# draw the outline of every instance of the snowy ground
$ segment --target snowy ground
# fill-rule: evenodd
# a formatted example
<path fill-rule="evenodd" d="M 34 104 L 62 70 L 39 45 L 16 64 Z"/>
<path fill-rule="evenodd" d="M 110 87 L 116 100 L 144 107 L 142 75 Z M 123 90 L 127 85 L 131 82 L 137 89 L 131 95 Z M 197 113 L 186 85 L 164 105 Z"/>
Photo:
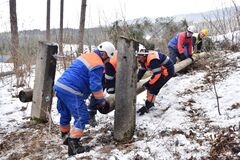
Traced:
<path fill-rule="evenodd" d="M 56 110 L 56 99 L 54 96 L 51 116 L 54 123 L 42 124 L 35 124 L 30 121 L 31 103 L 26 104 L 21 102 L 16 98 L 12 98 L 20 89 L 17 90 L 12 88 L 14 77 L 10 76 L 1 80 L 0 85 L 0 143 L 0 159 L 109 159 L 113 160 L 140 159 L 215 159 L 240 159 L 240 101 L 239 97 L 240 89 L 239 83 L 240 77 L 240 52 L 236 53 L 219 53 L 218 58 L 225 59 L 225 65 L 221 65 L 216 57 L 213 61 L 215 67 L 214 71 L 220 72 L 224 76 L 217 81 L 216 87 L 219 98 L 221 116 L 218 112 L 216 96 L 213 91 L 213 85 L 208 84 L 209 72 L 205 71 L 198 67 L 200 62 L 196 63 L 192 69 L 192 71 L 173 78 L 164 86 L 157 97 L 155 107 L 151 109 L 149 113 L 142 116 L 136 115 L 136 129 L 132 144 L 118 144 L 113 141 L 113 133 L 114 111 L 106 115 L 97 114 L 97 120 L 99 123 L 97 127 L 93 128 L 87 125 L 86 131 L 86 136 L 82 139 L 83 143 L 92 146 L 92 150 L 87 153 L 79 154 L 74 157 L 68 157 L 67 152 L 67 147 L 62 145 L 58 130 L 58 125 L 59 115 Z M 137 110 L 143 105 L 146 93 L 144 92 L 137 97 Z M 208 64 L 209 59 L 201 61 Z M 56 79 L 61 74 L 57 73 Z M 35 78 L 32 75 L 31 79 Z"/>

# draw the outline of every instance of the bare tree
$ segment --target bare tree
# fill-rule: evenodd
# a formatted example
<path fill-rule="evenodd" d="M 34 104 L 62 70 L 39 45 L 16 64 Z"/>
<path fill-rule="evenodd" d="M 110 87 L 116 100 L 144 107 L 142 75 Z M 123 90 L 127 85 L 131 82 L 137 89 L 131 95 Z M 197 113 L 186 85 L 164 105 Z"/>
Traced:
<path fill-rule="evenodd" d="M 64 6 L 64 0 L 61 0 L 60 9 L 60 23 L 59 38 L 59 51 L 60 55 L 63 55 L 63 20 Z"/>
<path fill-rule="evenodd" d="M 233 4 L 234 8 L 233 7 L 229 8 L 222 8 L 221 10 L 217 10 L 212 13 L 214 17 L 215 18 L 205 17 L 204 18 L 209 25 L 211 29 L 211 33 L 213 34 L 217 34 L 222 35 L 222 36 L 224 40 L 219 42 L 219 47 L 223 49 L 229 49 L 235 51 L 239 50 L 239 46 L 238 48 L 240 42 L 238 38 L 236 37 L 238 36 L 236 32 L 235 31 L 239 30 L 240 26 L 239 15 L 239 8 L 236 4 L 235 0 L 231 0 Z"/>
<path fill-rule="evenodd" d="M 83 47 L 84 43 L 83 45 L 84 34 L 85 18 L 86 10 L 86 6 L 87 0 L 82 0 L 81 11 L 80 24 L 79 31 L 80 35 L 79 36 L 79 43 L 78 54 L 81 53 L 83 53 Z"/>
<path fill-rule="evenodd" d="M 240 28 L 240 14 L 239 7 L 237 5 L 235 0 L 231 0 L 234 6 L 236 14 L 234 15 L 236 15 L 236 19 L 238 27 L 237 30 L 239 30 Z"/>
<path fill-rule="evenodd" d="M 59 53 L 62 57 L 63 55 L 63 21 L 64 7 L 64 0 L 61 0 L 60 9 L 60 23 L 59 38 Z M 64 57 L 63 59 L 63 65 L 64 69 L 66 69 L 66 65 Z"/>
<path fill-rule="evenodd" d="M 47 0 L 47 10 L 46 25 L 46 40 L 49 41 L 50 41 L 51 37 L 50 36 L 50 14 L 51 0 Z"/>
<path fill-rule="evenodd" d="M 11 31 L 11 53 L 14 65 L 14 72 L 16 73 L 17 79 L 17 86 L 19 86 L 22 82 L 19 81 L 20 73 L 19 69 L 20 65 L 19 56 L 18 50 L 19 52 L 19 43 L 18 26 L 17 20 L 16 5 L 16 0 L 10 0 L 9 3 L 10 11 L 10 15 Z"/>

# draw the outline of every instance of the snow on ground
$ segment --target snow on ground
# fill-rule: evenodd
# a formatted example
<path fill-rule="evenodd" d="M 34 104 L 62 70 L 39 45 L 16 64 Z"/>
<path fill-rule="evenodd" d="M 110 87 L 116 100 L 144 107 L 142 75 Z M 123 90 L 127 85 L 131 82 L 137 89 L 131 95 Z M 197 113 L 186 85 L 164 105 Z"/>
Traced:
<path fill-rule="evenodd" d="M 219 35 L 215 36 L 211 36 L 211 38 L 213 41 L 217 41 L 221 42 L 225 40 L 225 38 L 226 38 L 231 41 L 233 39 L 233 42 L 237 44 L 239 42 L 240 38 L 240 31 L 236 31 L 232 32 L 229 32 L 226 34 Z M 234 37 L 234 39 L 232 38 Z"/>
<path fill-rule="evenodd" d="M 136 115 L 136 130 L 132 143 L 122 145 L 114 142 L 112 138 L 114 118 L 114 111 L 106 115 L 97 114 L 98 126 L 92 128 L 87 125 L 86 131 L 86 136 L 81 140 L 94 148 L 90 152 L 79 154 L 74 157 L 67 157 L 67 147 L 62 145 L 60 137 L 57 130 L 59 115 L 56 110 L 56 97 L 53 98 L 53 102 L 51 116 L 53 121 L 52 126 L 52 132 L 48 131 L 49 124 L 41 129 L 35 125 L 28 125 L 31 108 L 31 103 L 26 104 L 22 103 L 17 99 L 11 97 L 15 91 L 11 88 L 15 77 L 9 76 L 0 82 L 0 111 L 0 155 L 1 159 L 11 159 L 18 152 L 18 157 L 32 159 L 38 158 L 43 159 L 106 159 L 114 160 L 117 159 L 122 160 L 133 159 L 208 159 L 211 157 L 210 152 L 213 153 L 212 147 L 217 136 L 226 128 L 235 127 L 239 136 L 240 112 L 240 101 L 239 97 L 240 89 L 239 83 L 240 75 L 240 52 L 237 53 L 230 53 L 223 55 L 228 61 L 234 61 L 238 64 L 234 67 L 227 66 L 225 69 L 229 73 L 224 80 L 217 82 L 216 86 L 219 97 L 221 115 L 218 114 L 217 103 L 215 95 L 211 88 L 205 81 L 206 71 L 199 70 L 180 75 L 171 79 L 161 90 L 156 99 L 155 107 L 151 109 L 149 113 L 142 116 Z M 30 144 L 16 148 L 6 143 L 10 142 L 4 139 L 12 139 L 11 134 L 15 136 L 23 135 L 34 136 L 30 142 L 35 138 L 38 146 Z M 137 96 L 137 103 L 136 108 L 139 109 L 144 103 L 146 91 Z M 237 158 L 230 155 L 232 159 L 240 158 L 240 154 L 239 149 Z M 29 149 L 31 153 L 29 155 L 24 147 Z M 61 72 L 57 72 L 56 79 L 59 77 Z M 22 130 L 24 130 L 24 134 L 20 134 Z M 36 151 L 34 148 L 38 148 L 42 148 Z M 19 142 L 28 142 L 23 140 Z"/>
<path fill-rule="evenodd" d="M 0 73 L 3 72 L 12 71 L 13 69 L 13 64 L 11 63 L 4 63 L 0 62 Z"/>

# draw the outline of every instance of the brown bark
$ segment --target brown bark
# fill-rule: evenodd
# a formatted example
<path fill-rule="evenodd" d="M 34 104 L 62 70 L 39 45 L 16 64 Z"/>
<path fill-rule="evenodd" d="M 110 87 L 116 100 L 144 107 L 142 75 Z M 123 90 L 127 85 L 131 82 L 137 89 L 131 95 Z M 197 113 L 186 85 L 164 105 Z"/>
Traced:
<path fill-rule="evenodd" d="M 18 60 L 19 62 L 18 57 L 19 44 L 18 27 L 17 21 L 16 4 L 16 0 L 11 0 L 9 1 L 10 9 L 10 15 L 11 31 L 11 53 L 14 65 L 14 70 L 17 74 L 19 65 Z"/>
<path fill-rule="evenodd" d="M 83 44 L 84 36 L 84 32 L 85 22 L 86 6 L 87 0 L 82 0 L 81 11 L 80 21 L 79 32 L 80 36 L 79 34 L 79 43 L 78 54 L 84 53 L 83 52 L 83 48 L 84 42 Z"/>
<path fill-rule="evenodd" d="M 46 40 L 49 41 L 51 40 L 50 31 L 50 12 L 51 8 L 50 10 L 51 6 L 51 0 L 47 0 L 47 9 L 46 24 Z"/>
<path fill-rule="evenodd" d="M 60 9 L 60 23 L 59 38 L 59 53 L 63 58 L 63 66 L 65 70 L 66 68 L 66 62 L 64 58 L 63 47 L 63 26 L 64 12 L 64 0 L 61 0 Z"/>

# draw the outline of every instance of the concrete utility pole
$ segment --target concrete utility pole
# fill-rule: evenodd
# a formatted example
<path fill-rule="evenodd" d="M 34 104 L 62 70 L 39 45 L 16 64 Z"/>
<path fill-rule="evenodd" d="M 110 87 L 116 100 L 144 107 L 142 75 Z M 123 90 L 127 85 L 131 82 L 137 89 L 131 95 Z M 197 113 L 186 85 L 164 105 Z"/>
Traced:
<path fill-rule="evenodd" d="M 56 67 L 56 60 L 53 55 L 57 54 L 58 50 L 58 48 L 56 44 L 52 44 L 44 42 L 40 42 L 40 50 L 37 56 L 36 68 L 35 75 L 34 87 L 33 92 L 31 116 L 34 119 L 38 119 L 44 122 L 48 121 L 49 115 L 51 109 L 53 93 L 53 89 L 52 89 L 54 82 Z"/>
<path fill-rule="evenodd" d="M 116 141 L 123 142 L 129 142 L 131 141 L 134 134 L 135 127 L 136 101 L 136 78 L 137 64 L 135 54 L 133 47 L 133 41 L 131 41 L 125 38 L 121 37 L 120 37 L 118 41 L 118 59 L 116 79 L 116 92 L 115 97 L 116 97 L 115 106 L 115 110 L 114 133 L 114 138 Z"/>

